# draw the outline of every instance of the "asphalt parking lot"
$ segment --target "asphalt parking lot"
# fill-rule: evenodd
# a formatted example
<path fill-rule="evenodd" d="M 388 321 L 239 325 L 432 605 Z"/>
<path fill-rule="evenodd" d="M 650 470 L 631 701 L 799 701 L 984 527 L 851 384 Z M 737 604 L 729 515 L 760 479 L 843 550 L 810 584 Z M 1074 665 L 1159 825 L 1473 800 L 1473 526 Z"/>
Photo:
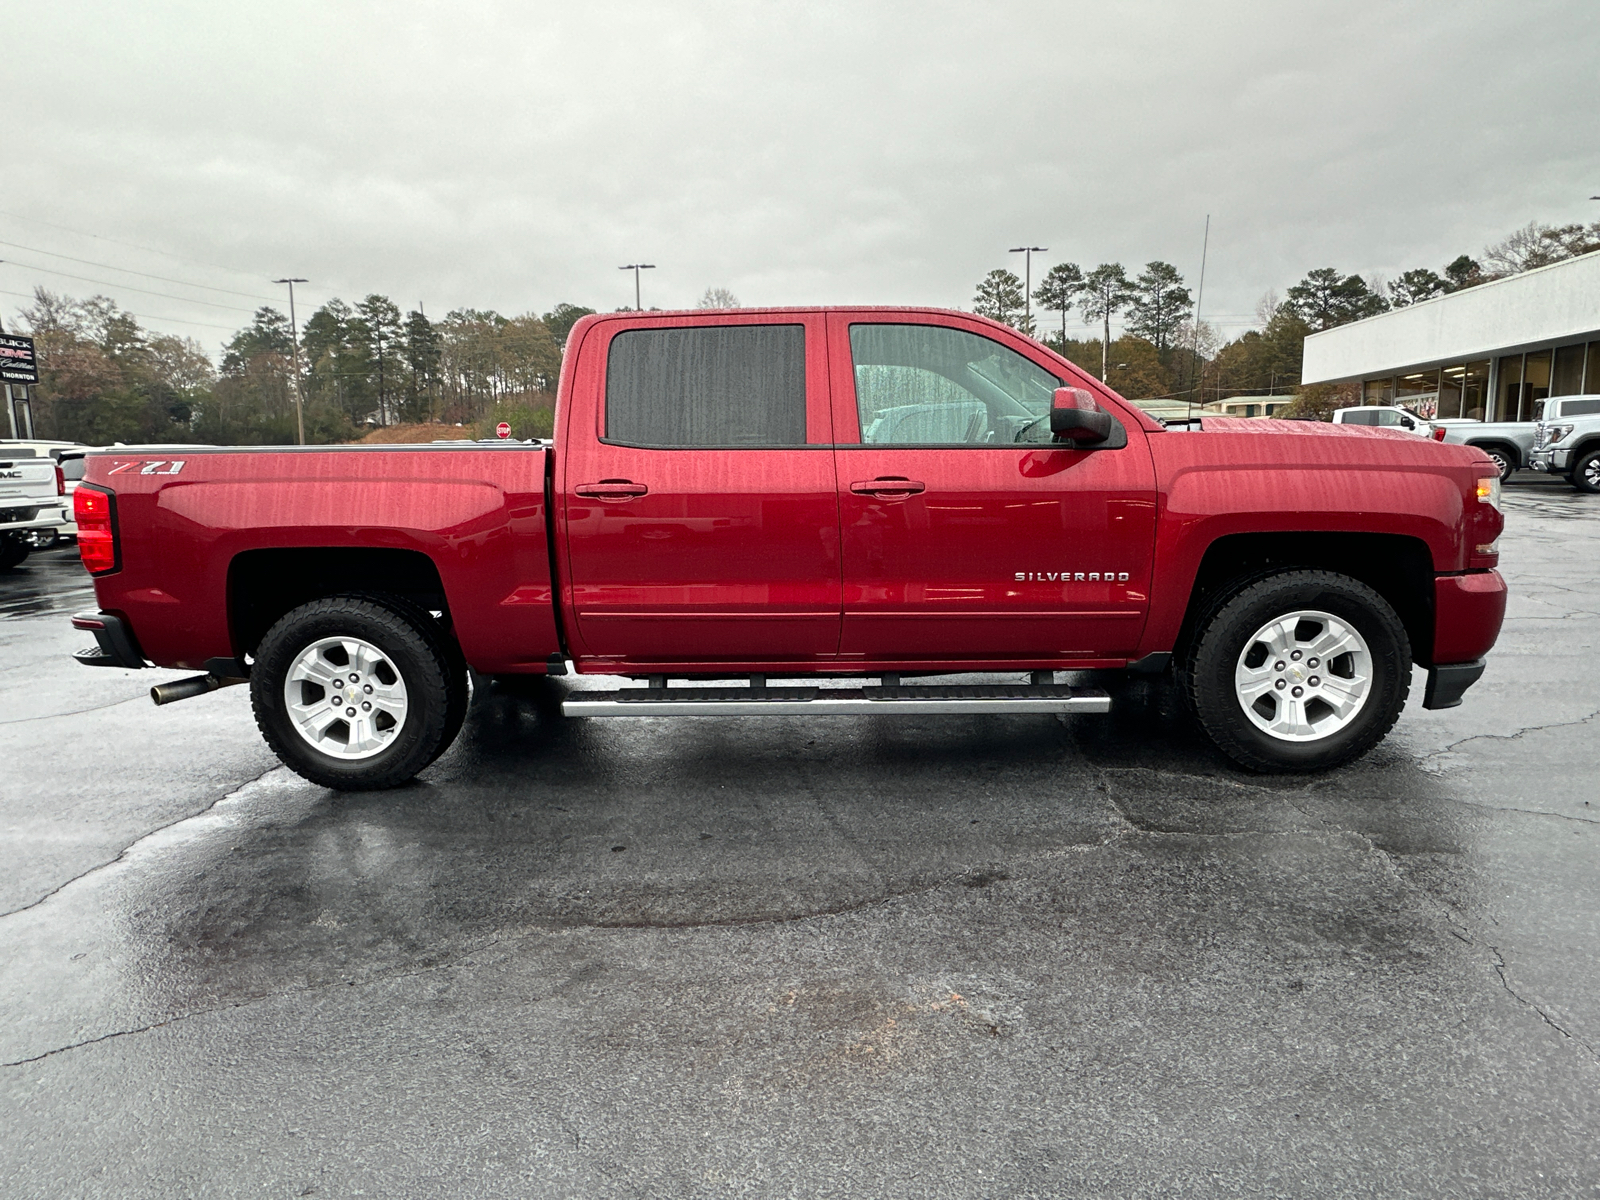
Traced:
<path fill-rule="evenodd" d="M 1507 624 L 1484 679 L 1455 711 L 1423 712 L 1419 679 L 1398 730 L 1364 762 L 1317 778 L 1259 778 L 1233 770 L 1192 731 L 1166 686 L 1119 684 L 1111 717 L 560 721 L 542 687 L 517 696 L 480 688 L 460 742 L 413 786 L 388 794 L 338 795 L 300 781 L 263 748 L 242 687 L 156 710 L 145 693 L 165 672 L 86 671 L 65 657 L 81 642 L 64 618 L 93 599 L 72 551 L 41 553 L 0 583 L 0 1193 L 9 1196 L 1568 1196 L 1600 1194 L 1600 504 L 1545 479 L 1510 484 L 1501 564 L 1513 590 Z"/>

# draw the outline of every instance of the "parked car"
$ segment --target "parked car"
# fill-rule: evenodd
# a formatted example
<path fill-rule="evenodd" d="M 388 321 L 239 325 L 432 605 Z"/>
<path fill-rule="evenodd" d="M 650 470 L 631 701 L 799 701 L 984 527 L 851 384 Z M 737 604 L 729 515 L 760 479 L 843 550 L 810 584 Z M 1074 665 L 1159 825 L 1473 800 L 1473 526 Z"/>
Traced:
<path fill-rule="evenodd" d="M 1529 467 L 1536 429 L 1536 422 L 1486 422 L 1465 418 L 1448 418 L 1433 421 L 1435 439 L 1451 444 L 1473 446 L 1483 450 L 1495 462 L 1503 481 L 1508 481 L 1517 469 Z"/>
<path fill-rule="evenodd" d="M 34 548 L 33 534 L 41 531 L 55 533 L 65 522 L 65 488 L 60 467 L 51 457 L 38 455 L 32 447 L 9 441 L 0 447 L 0 572 L 8 571 L 23 562 Z"/>
<path fill-rule="evenodd" d="M 0 439 L 0 456 L 20 453 L 25 450 L 40 458 L 49 458 L 59 462 L 63 455 L 70 452 L 88 448 L 79 443 L 53 440 Z M 48 549 L 69 536 L 70 519 L 65 519 L 55 525 L 42 524 L 28 530 L 24 538 L 31 550 Z M 70 518 L 70 499 L 62 511 L 65 517 Z"/>
<path fill-rule="evenodd" d="M 1205 731 L 1234 762 L 1262 772 L 1319 770 L 1360 756 L 1387 734 L 1405 705 L 1414 660 L 1427 668 L 1425 708 L 1452 707 L 1479 676 L 1502 621 L 1507 591 L 1497 571 L 1500 479 L 1484 453 L 1352 426 L 1214 418 L 1167 428 L 1046 347 L 978 315 L 925 309 L 860 308 L 588 315 L 568 335 L 551 443 L 92 452 L 75 498 L 80 550 L 101 607 L 72 618 L 97 641 L 78 656 L 88 666 L 195 668 L 205 673 L 152 689 L 158 704 L 248 681 L 258 722 L 273 751 L 304 777 L 337 789 L 391 787 L 417 774 L 454 740 L 468 704 L 468 674 L 630 676 L 646 686 L 570 691 L 560 705 L 567 717 L 1103 713 L 1112 703 L 1104 691 L 1056 679 L 1063 670 L 1173 671 Z M 913 683 L 909 676 L 1021 672 L 1031 683 Z M 769 678 L 842 677 L 862 686 L 768 685 Z"/>
<path fill-rule="evenodd" d="M 1331 419 L 1336 424 L 1358 425 L 1405 430 L 1425 437 L 1430 435 L 1431 427 L 1428 421 L 1401 407 L 1371 405 L 1336 409 Z"/>
<path fill-rule="evenodd" d="M 1600 493 L 1600 395 L 1566 396 L 1547 401 L 1542 419 L 1538 423 L 1531 465 L 1535 470 L 1562 475 L 1579 490 L 1588 493 Z"/>

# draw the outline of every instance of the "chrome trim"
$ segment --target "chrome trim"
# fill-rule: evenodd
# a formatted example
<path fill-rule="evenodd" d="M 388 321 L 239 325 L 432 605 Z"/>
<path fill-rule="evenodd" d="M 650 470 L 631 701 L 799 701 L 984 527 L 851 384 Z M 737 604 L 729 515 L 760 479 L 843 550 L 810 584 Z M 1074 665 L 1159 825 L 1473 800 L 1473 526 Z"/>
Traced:
<path fill-rule="evenodd" d="M 676 699 L 658 700 L 612 699 L 617 693 L 597 693 L 607 699 L 583 699 L 579 692 L 561 702 L 564 717 L 612 717 L 658 715 L 697 716 L 899 716 L 912 715 L 1109 713 L 1111 705 L 1109 696 L 1099 689 L 1073 689 L 1073 695 L 1029 698 L 873 699 L 851 692 L 828 692 L 810 700 L 710 700 Z"/>

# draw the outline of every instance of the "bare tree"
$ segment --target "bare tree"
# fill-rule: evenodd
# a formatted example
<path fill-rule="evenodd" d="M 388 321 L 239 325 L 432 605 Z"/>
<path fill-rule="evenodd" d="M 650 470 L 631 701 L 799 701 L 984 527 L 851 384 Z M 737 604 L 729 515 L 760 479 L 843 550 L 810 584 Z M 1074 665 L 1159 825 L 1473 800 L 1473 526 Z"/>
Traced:
<path fill-rule="evenodd" d="M 708 287 L 697 303 L 697 309 L 733 309 L 741 307 L 737 297 L 728 289 L 724 287 Z"/>

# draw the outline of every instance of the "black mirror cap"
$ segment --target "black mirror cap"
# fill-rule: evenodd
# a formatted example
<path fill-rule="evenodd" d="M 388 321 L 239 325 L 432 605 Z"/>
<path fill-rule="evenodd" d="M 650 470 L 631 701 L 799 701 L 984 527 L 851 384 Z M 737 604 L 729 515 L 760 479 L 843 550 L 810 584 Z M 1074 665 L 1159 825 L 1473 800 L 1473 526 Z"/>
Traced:
<path fill-rule="evenodd" d="M 1111 416 L 1100 409 L 1086 389 L 1062 387 L 1055 390 L 1050 417 L 1051 432 L 1058 439 L 1092 444 L 1106 441 L 1110 437 L 1114 424 Z"/>

